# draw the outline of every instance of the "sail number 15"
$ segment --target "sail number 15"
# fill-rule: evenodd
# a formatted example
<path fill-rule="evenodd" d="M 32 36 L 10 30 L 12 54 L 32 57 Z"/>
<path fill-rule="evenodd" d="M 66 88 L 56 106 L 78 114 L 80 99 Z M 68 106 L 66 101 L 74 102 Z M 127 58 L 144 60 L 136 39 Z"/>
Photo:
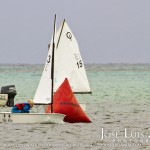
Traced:
<path fill-rule="evenodd" d="M 80 59 L 77 63 L 78 68 L 81 68 L 83 65 L 81 60 Z"/>
<path fill-rule="evenodd" d="M 83 65 L 82 61 L 80 57 L 80 54 L 74 54 L 75 58 L 77 62 L 78 69 L 83 67 Z"/>

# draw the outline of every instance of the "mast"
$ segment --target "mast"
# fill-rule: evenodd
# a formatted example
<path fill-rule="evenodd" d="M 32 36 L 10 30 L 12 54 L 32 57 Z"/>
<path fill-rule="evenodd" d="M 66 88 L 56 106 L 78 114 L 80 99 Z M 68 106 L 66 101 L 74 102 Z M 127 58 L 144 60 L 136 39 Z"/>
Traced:
<path fill-rule="evenodd" d="M 51 90 L 52 88 L 51 95 L 51 113 L 53 113 L 53 95 L 54 91 L 53 93 L 54 89 L 54 60 L 55 46 L 55 40 L 54 42 L 55 38 L 55 32 L 56 18 L 56 13 L 54 19 L 54 24 L 53 37 L 52 51 L 52 60 L 51 73 L 51 83 L 52 87 Z"/>

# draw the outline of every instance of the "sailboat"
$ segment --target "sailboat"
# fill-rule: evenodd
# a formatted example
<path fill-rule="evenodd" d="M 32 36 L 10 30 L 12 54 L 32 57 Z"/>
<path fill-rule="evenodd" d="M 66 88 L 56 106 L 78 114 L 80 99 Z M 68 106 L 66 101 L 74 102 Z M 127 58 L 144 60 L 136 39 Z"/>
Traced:
<path fill-rule="evenodd" d="M 46 62 L 42 76 L 34 98 L 34 104 L 37 105 L 43 105 L 52 104 L 53 102 L 53 87 L 54 75 L 53 77 L 54 71 L 54 56 L 55 42 L 54 44 L 55 38 L 55 30 L 56 16 L 55 14 L 54 25 L 54 30 L 52 40 L 52 44 L 49 48 L 48 56 Z M 4 122 L 23 123 L 61 123 L 59 124 L 64 123 L 63 120 L 65 116 L 64 114 L 54 113 L 42 113 L 36 112 L 38 113 L 18 113 L 4 112 L 0 112 L 0 122 Z"/>
<path fill-rule="evenodd" d="M 64 121 L 72 123 L 77 122 L 91 122 L 90 120 L 83 111 L 74 95 L 75 94 L 80 94 L 91 93 L 91 92 L 84 65 L 79 49 L 78 43 L 70 29 L 65 19 L 56 33 L 55 42 L 55 54 L 54 61 L 55 59 L 54 68 L 54 90 L 53 105 L 51 105 L 47 106 L 46 111 L 48 113 L 53 112 L 62 113 L 66 115 Z M 63 104 L 69 104 L 67 105 L 61 105 Z M 58 95 L 60 96 L 55 96 Z"/>

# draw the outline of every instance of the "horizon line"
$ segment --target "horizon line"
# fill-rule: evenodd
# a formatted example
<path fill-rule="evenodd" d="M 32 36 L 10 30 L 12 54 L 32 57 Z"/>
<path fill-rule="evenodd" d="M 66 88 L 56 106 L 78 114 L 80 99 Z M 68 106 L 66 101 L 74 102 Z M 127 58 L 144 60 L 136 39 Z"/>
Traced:
<path fill-rule="evenodd" d="M 112 63 L 112 65 L 119 64 L 125 64 L 136 65 L 145 64 L 150 65 L 150 63 L 119 63 L 121 62 L 113 63 L 115 62 L 111 63 L 112 62 L 108 63 L 84 63 L 84 65 L 109 65 L 107 64 L 111 65 Z M 46 65 L 43 63 L 0 63 L 0 65 Z"/>

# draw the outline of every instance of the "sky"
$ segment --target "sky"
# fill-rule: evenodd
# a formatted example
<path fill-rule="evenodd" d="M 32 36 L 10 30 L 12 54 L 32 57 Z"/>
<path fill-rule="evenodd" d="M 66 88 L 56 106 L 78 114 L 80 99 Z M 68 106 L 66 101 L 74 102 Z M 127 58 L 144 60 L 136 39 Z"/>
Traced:
<path fill-rule="evenodd" d="M 21 64 L 25 63 L 32 64 L 44 64 L 47 56 L 48 48 L 48 44 L 51 38 L 53 31 L 53 25 L 54 15 L 57 14 L 57 26 L 59 27 L 64 18 L 65 19 L 78 42 L 83 61 L 86 63 L 150 63 L 150 0 L 73 0 L 75 1 L 67 0 L 0 0 L 0 63 L 13 64 Z"/>

